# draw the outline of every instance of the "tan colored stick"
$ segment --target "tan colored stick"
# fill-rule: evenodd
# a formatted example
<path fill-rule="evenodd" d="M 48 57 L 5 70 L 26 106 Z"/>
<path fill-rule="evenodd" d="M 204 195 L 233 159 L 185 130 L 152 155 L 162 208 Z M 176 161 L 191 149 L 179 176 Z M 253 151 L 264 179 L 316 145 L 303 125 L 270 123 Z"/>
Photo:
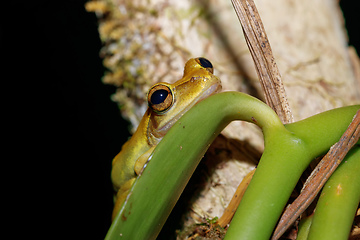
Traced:
<path fill-rule="evenodd" d="M 259 14 L 253 1 L 251 0 L 232 0 L 232 3 L 242 26 L 247 43 L 253 59 L 255 63 L 260 82 L 265 94 L 266 103 L 277 113 L 283 123 L 288 123 L 293 122 L 293 117 L 287 99 L 285 91 L 275 59 L 272 53 L 271 47 L 269 42 Z"/>
<path fill-rule="evenodd" d="M 230 223 L 243 196 L 254 174 L 256 169 L 254 169 L 248 173 L 244 178 L 238 187 L 229 204 L 225 210 L 223 214 L 217 223 L 222 227 L 224 228 Z"/>

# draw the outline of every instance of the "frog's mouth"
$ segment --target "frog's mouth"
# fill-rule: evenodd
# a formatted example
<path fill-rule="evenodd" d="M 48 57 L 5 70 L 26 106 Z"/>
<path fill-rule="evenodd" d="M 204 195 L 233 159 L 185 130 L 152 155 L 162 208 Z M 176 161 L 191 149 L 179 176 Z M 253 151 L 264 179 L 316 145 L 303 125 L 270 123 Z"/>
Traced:
<path fill-rule="evenodd" d="M 216 94 L 214 93 L 218 93 L 222 90 L 222 86 L 220 80 L 208 88 L 207 90 L 191 103 L 192 106 L 188 109 L 185 111 L 187 111 L 196 104 L 210 96 Z"/>
<path fill-rule="evenodd" d="M 211 85 L 208 89 L 201 94 L 186 106 L 181 112 L 176 115 L 169 121 L 163 126 L 151 132 L 149 132 L 150 138 L 151 139 L 157 141 L 155 142 L 160 142 L 160 141 L 165 135 L 168 131 L 175 123 L 177 121 L 190 109 L 195 105 L 205 99 L 212 95 L 213 95 L 221 91 L 222 87 L 221 82 L 218 78 L 218 81 L 217 81 Z"/>

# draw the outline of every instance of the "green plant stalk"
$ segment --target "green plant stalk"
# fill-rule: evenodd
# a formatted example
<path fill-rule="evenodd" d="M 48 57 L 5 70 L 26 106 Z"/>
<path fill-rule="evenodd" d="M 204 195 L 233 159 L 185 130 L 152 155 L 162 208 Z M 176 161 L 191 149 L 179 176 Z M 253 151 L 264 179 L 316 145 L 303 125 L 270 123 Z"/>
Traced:
<path fill-rule="evenodd" d="M 228 92 L 214 95 L 208 98 L 196 105 L 185 114 L 169 131 L 158 145 L 152 154 L 150 162 L 146 167 L 141 177 L 138 178 L 132 188 L 130 195 L 112 224 L 105 239 L 119 239 L 120 234 L 125 239 L 155 239 L 199 162 L 214 139 L 228 123 L 235 119 L 239 119 L 252 122 L 251 116 L 255 120 L 259 126 L 273 126 L 284 129 L 284 128 L 276 114 L 264 103 L 248 95 L 235 92 Z"/>
<path fill-rule="evenodd" d="M 360 146 L 355 146 L 347 155 L 339 166 L 326 183 L 322 191 L 316 207 L 308 238 L 310 240 L 314 239 L 319 240 L 337 240 L 348 239 L 350 231 L 360 198 Z"/>
<path fill-rule="evenodd" d="M 257 183 L 261 188 L 254 187 L 248 199 L 252 199 L 266 190 L 270 194 L 266 196 L 246 214 L 255 215 L 254 219 L 259 223 L 250 232 L 262 231 L 264 224 L 274 226 L 286 202 L 294 184 L 282 180 L 290 177 L 296 184 L 295 177 L 290 176 L 293 170 L 287 171 L 280 162 L 285 161 L 295 162 L 288 165 L 298 174 L 303 171 L 297 169 L 306 165 L 304 161 L 308 163 L 309 159 L 293 161 L 293 153 L 306 154 L 309 158 L 312 154 L 304 153 L 306 142 L 313 143 L 312 139 L 303 140 L 294 135 L 291 131 L 302 131 L 303 129 L 294 125 L 290 126 L 289 131 L 283 126 L 275 113 L 264 103 L 246 94 L 235 92 L 226 92 L 209 97 L 195 106 L 184 115 L 169 131 L 153 152 L 150 162 L 141 176 L 135 182 L 125 203 L 109 229 L 106 239 L 155 239 L 199 162 L 213 140 L 227 124 L 234 120 L 242 120 L 254 123 L 262 128 L 265 138 L 265 149 L 276 147 L 272 150 L 267 150 L 265 161 L 261 160 L 260 173 L 254 175 L 258 182 L 269 179 L 267 172 L 281 185 L 273 184 L 269 182 Z M 339 109 L 324 114 L 320 120 L 325 122 L 330 129 L 322 128 L 327 130 L 332 139 L 328 140 L 321 137 L 325 134 L 319 134 L 319 141 L 325 142 L 317 152 L 323 152 L 339 139 L 342 133 L 346 128 L 359 106 L 355 107 L 349 107 L 344 110 Z M 268 220 L 262 215 L 268 208 L 270 202 L 271 207 L 279 210 L 271 213 L 277 215 Z M 342 113 L 341 118 L 337 118 L 333 121 L 326 121 L 339 111 Z M 317 124 L 319 117 L 302 124 L 304 128 L 309 124 Z M 338 136 L 333 130 L 335 125 L 340 128 Z M 278 172 L 278 167 L 286 175 L 283 179 Z M 272 228 L 268 227 L 269 234 L 271 234 Z M 240 226 L 234 222 L 233 226 Z M 304 133 L 305 138 L 310 137 Z M 288 160 L 283 160 L 285 155 Z M 279 197 L 282 201 L 276 201 Z"/>
<path fill-rule="evenodd" d="M 287 131 L 280 131 L 277 129 L 270 129 L 268 133 L 264 131 L 265 145 L 265 149 L 255 173 L 234 216 L 229 228 L 224 239 L 255 239 L 253 240 L 269 239 L 281 213 L 303 171 L 314 158 L 327 151 L 334 143 L 338 141 L 350 123 L 359 106 L 354 106 L 325 112 L 295 123 L 286 125 Z"/>

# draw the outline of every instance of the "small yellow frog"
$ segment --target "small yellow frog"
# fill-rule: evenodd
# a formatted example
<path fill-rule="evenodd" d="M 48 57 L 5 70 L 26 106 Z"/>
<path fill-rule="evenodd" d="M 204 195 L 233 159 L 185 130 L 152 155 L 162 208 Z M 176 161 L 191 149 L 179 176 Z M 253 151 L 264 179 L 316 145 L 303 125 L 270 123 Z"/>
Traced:
<path fill-rule="evenodd" d="M 114 188 L 117 193 L 114 198 L 115 204 L 112 218 L 114 219 L 127 195 L 137 175 L 141 174 L 145 165 L 154 149 L 167 132 L 182 115 L 197 103 L 207 97 L 221 90 L 221 84 L 220 79 L 213 74 L 213 67 L 210 61 L 204 58 L 196 58 L 186 61 L 183 78 L 173 84 L 163 83 L 158 83 L 152 86 L 149 91 L 147 97 L 149 107 L 145 113 L 134 135 L 123 146 L 119 154 L 113 159 L 111 176 Z"/>

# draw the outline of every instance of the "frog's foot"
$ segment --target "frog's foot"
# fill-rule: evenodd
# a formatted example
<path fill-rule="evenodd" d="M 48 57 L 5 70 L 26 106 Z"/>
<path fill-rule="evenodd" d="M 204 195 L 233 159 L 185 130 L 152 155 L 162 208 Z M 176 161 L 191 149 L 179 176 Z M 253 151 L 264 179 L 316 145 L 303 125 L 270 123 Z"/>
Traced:
<path fill-rule="evenodd" d="M 117 214 L 120 210 L 128 195 L 133 184 L 136 179 L 137 178 L 132 178 L 123 184 L 119 190 L 114 198 L 114 207 L 112 215 L 112 219 L 113 221 Z"/>
<path fill-rule="evenodd" d="M 141 175 L 144 169 L 145 164 L 149 161 L 149 158 L 155 148 L 155 146 L 153 146 L 143 154 L 136 160 L 134 168 L 135 172 L 137 175 Z"/>

